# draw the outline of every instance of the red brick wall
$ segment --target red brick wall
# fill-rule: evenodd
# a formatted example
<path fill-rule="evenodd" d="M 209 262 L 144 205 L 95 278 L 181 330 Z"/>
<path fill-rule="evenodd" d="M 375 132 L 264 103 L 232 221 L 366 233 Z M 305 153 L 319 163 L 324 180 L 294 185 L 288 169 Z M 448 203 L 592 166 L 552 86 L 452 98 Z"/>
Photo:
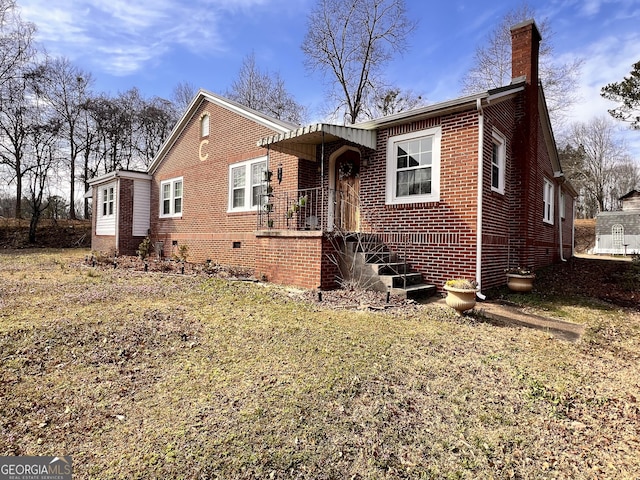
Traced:
<path fill-rule="evenodd" d="M 134 183 L 134 179 L 118 178 L 117 183 L 118 192 L 116 196 L 117 201 L 116 210 L 118 217 L 116 224 L 118 239 L 116 243 L 116 235 L 96 235 L 96 224 L 99 211 L 100 205 L 94 204 L 94 213 L 92 216 L 92 238 L 91 247 L 94 252 L 99 252 L 111 255 L 116 252 L 119 255 L 136 255 L 136 251 L 144 238 L 139 236 L 132 236 L 133 220 L 133 203 Z M 95 203 L 97 201 L 98 195 L 98 187 L 94 186 L 92 195 Z"/>
<path fill-rule="evenodd" d="M 377 233 L 386 244 L 400 254 L 406 252 L 408 262 L 423 275 L 424 280 L 441 287 L 447 279 L 455 277 L 475 278 L 476 238 L 478 113 L 474 110 L 411 123 L 378 131 L 376 152 L 370 157 L 369 166 L 362 166 L 360 189 L 362 220 L 365 228 Z M 397 205 L 385 205 L 387 140 L 391 136 L 428 129 L 437 126 L 442 126 L 441 159 L 440 202 Z"/>
<path fill-rule="evenodd" d="M 519 222 L 517 218 L 518 212 L 522 212 L 522 206 L 518 204 L 517 190 L 521 187 L 521 181 L 513 175 L 514 154 L 513 147 L 513 139 L 515 128 L 516 102 L 512 100 L 507 100 L 484 109 L 483 162 L 483 197 L 482 214 L 483 218 L 482 245 L 482 275 L 481 282 L 482 288 L 487 288 L 505 283 L 505 275 L 504 271 L 510 264 L 512 252 L 512 243 L 511 230 L 513 222 Z M 493 191 L 491 187 L 491 168 L 493 136 L 494 129 L 503 135 L 506 140 L 505 177 L 505 185 L 504 194 Z"/>
<path fill-rule="evenodd" d="M 255 266 L 257 245 L 255 234 L 257 223 L 257 212 L 228 213 L 228 197 L 229 165 L 239 162 L 266 156 L 269 151 L 256 145 L 258 139 L 275 134 L 273 130 L 245 117 L 205 100 L 196 111 L 175 143 L 154 173 L 151 190 L 151 236 L 153 242 L 163 241 L 165 256 L 175 253 L 180 245 L 188 245 L 188 261 L 201 262 L 210 259 L 217 263 L 251 268 Z M 274 172 L 273 191 L 298 189 L 298 159 L 271 150 L 269 154 L 270 169 Z M 183 176 L 183 213 L 181 218 L 159 218 L 159 186 L 162 181 Z M 199 160 L 200 138 L 200 116 L 207 111 L 210 116 L 210 135 L 206 138 L 209 142 L 201 151 L 209 156 L 203 161 Z M 277 184 L 275 171 L 280 163 L 283 168 L 283 184 Z"/>
<path fill-rule="evenodd" d="M 328 289 L 335 288 L 335 278 L 338 270 L 328 257 L 334 251 L 330 242 L 320 232 L 312 234 L 304 232 L 287 232 L 287 236 L 258 236 L 257 241 L 255 274 L 259 278 L 265 278 L 270 282 L 287 285 L 294 285 L 305 288 L 317 288 Z"/>
<path fill-rule="evenodd" d="M 118 227 L 118 233 L 119 237 L 118 248 L 119 255 L 135 255 L 141 242 L 144 240 L 145 236 L 132 236 L 133 222 L 134 181 L 133 179 L 119 178 Z"/>

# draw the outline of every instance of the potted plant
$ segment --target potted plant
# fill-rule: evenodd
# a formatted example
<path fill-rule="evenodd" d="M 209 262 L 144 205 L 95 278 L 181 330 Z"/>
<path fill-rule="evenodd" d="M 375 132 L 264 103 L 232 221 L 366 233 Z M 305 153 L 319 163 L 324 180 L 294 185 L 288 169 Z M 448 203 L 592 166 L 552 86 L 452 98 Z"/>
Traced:
<path fill-rule="evenodd" d="M 476 301 L 476 292 L 478 291 L 477 282 L 465 279 L 451 279 L 446 282 L 443 288 L 447 291 L 446 304 L 456 310 L 459 315 L 463 315 L 463 312 L 474 308 Z"/>
<path fill-rule="evenodd" d="M 508 268 L 506 271 L 507 281 L 507 285 L 510 290 L 517 292 L 530 292 L 533 288 L 533 282 L 535 278 L 535 275 L 530 267 L 522 267 L 521 266 Z"/>

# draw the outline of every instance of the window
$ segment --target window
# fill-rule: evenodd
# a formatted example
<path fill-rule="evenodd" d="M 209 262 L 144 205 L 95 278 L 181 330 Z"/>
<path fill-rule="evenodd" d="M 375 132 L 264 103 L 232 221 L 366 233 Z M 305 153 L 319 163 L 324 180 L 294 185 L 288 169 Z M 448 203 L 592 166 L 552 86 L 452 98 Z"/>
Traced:
<path fill-rule="evenodd" d="M 102 194 L 102 216 L 110 216 L 114 214 L 114 210 L 115 200 L 114 193 L 115 191 L 113 186 L 109 186 L 111 187 L 104 188 Z"/>
<path fill-rule="evenodd" d="M 201 137 L 205 137 L 209 136 L 210 130 L 210 119 L 209 114 L 203 114 L 200 119 L 200 131 Z"/>
<path fill-rule="evenodd" d="M 160 217 L 178 217 L 182 216 L 183 196 L 183 178 L 177 178 L 162 182 L 160 187 L 161 195 Z"/>
<path fill-rule="evenodd" d="M 396 204 L 439 201 L 440 146 L 441 128 L 437 127 L 432 129 L 391 137 L 388 142 L 387 149 L 387 181 L 386 204 Z"/>
<path fill-rule="evenodd" d="M 554 188 L 553 183 L 545 178 L 544 181 L 543 204 L 543 221 L 547 223 L 553 224 L 554 207 L 553 203 L 554 195 Z"/>
<path fill-rule="evenodd" d="M 493 130 L 492 147 L 491 170 L 491 190 L 504 195 L 505 181 L 505 169 L 506 147 L 506 141 L 504 136 L 500 132 Z"/>
<path fill-rule="evenodd" d="M 563 221 L 565 218 L 565 196 L 564 192 L 561 191 L 560 194 L 560 206 L 559 204 L 560 212 L 560 217 Z"/>
<path fill-rule="evenodd" d="M 247 211 L 257 208 L 262 202 L 262 197 L 266 191 L 266 187 L 264 179 L 267 164 L 265 156 L 261 158 L 231 165 L 229 176 L 229 211 Z"/>
<path fill-rule="evenodd" d="M 620 224 L 616 224 L 612 226 L 612 244 L 613 248 L 620 249 L 624 246 L 624 226 Z"/>

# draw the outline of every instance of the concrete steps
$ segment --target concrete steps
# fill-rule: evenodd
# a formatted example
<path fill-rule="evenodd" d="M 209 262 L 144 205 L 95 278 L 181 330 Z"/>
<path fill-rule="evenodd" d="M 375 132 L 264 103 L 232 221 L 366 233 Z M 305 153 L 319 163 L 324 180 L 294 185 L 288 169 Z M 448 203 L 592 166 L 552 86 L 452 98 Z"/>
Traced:
<path fill-rule="evenodd" d="M 436 293 L 436 285 L 423 283 L 422 274 L 411 270 L 411 266 L 398 259 L 396 254 L 388 249 L 386 245 L 377 241 L 373 235 L 354 239 L 346 238 L 346 247 L 351 259 L 352 273 L 359 278 L 361 283 L 370 289 L 384 292 L 388 291 L 393 295 L 409 299 L 426 298 Z"/>

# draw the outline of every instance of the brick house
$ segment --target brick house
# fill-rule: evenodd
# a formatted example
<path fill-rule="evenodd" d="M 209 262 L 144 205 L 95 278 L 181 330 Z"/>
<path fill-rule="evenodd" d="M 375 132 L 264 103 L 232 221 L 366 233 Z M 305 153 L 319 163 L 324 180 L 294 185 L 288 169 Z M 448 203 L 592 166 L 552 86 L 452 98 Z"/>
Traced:
<path fill-rule="evenodd" d="M 576 193 L 563 176 L 541 86 L 538 79 L 538 49 L 541 38 L 533 20 L 512 27 L 513 81 L 508 86 L 349 126 L 321 123 L 297 128 L 202 90 L 195 98 L 147 172 L 115 172 L 91 181 L 95 209 L 92 249 L 131 254 L 144 237 L 143 226 L 166 257 L 181 244 L 189 245 L 189 261 L 207 261 L 252 268 L 257 276 L 273 282 L 311 288 L 333 288 L 339 271 L 335 251 L 355 237 L 376 255 L 363 254 L 364 269 L 368 263 L 390 285 L 406 292 L 409 267 L 413 284 L 427 283 L 439 289 L 447 279 L 455 277 L 475 278 L 484 289 L 505 283 L 504 269 L 519 265 L 537 268 L 566 259 L 573 254 L 573 218 Z M 149 207 L 148 225 L 134 214 Z M 397 284 L 398 274 L 405 280 L 401 287 Z"/>

